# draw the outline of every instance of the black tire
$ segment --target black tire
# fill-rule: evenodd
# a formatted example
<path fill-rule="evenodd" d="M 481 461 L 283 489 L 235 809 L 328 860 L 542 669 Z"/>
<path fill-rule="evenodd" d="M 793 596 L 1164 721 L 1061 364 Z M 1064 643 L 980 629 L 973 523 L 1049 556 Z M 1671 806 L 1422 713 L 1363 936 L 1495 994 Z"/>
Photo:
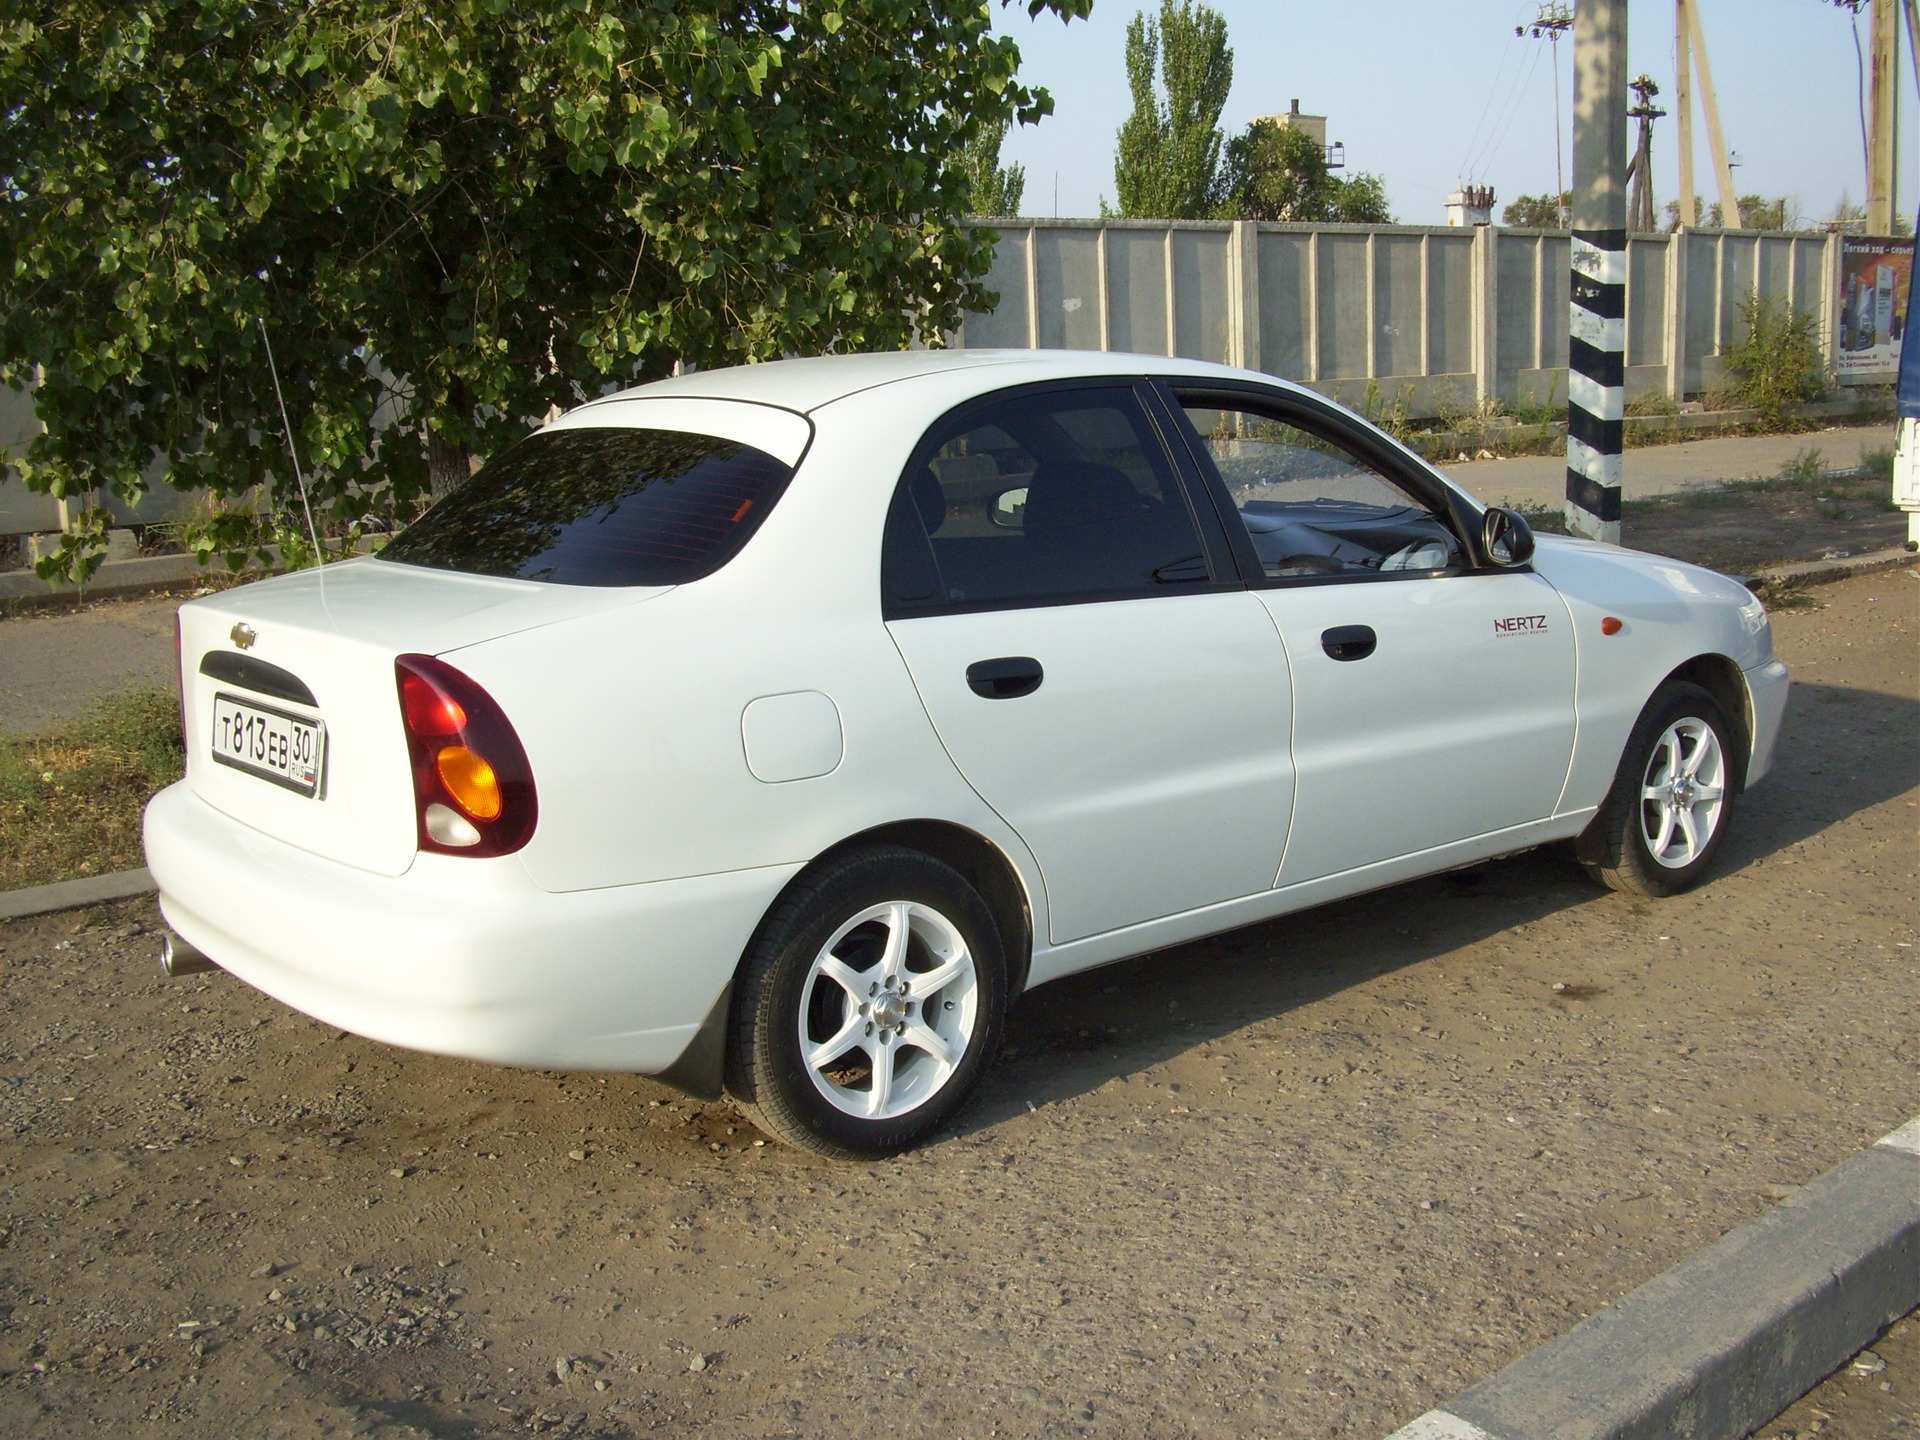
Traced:
<path fill-rule="evenodd" d="M 756 1125 L 771 1136 L 832 1158 L 873 1160 L 897 1154 L 923 1141 L 962 1108 L 1000 1044 L 1007 998 L 1007 971 L 996 921 L 978 893 L 952 868 L 917 851 L 876 846 L 834 857 L 803 878 L 770 909 L 749 946 L 736 985 L 726 1067 L 727 1092 Z M 935 989 L 914 989 L 918 976 L 947 976 Z"/>
<path fill-rule="evenodd" d="M 1731 741 L 1733 732 L 1713 695 L 1695 684 L 1674 681 L 1657 690 L 1632 729 L 1609 793 L 1575 847 L 1576 856 L 1596 882 L 1617 891 L 1661 899 L 1691 888 L 1703 875 L 1723 839 L 1738 786 L 1739 761 Z M 1672 774 L 1675 756 L 1680 760 L 1679 775 Z"/>

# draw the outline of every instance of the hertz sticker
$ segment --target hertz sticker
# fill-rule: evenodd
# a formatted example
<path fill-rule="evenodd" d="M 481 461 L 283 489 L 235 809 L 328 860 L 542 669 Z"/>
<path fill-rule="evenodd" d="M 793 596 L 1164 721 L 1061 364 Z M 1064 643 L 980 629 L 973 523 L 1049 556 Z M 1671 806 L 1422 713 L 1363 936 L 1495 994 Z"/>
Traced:
<path fill-rule="evenodd" d="M 1495 636 L 1512 636 L 1538 634 L 1545 634 L 1548 628 L 1546 615 L 1524 615 L 1519 616 L 1495 618 L 1492 623 Z"/>

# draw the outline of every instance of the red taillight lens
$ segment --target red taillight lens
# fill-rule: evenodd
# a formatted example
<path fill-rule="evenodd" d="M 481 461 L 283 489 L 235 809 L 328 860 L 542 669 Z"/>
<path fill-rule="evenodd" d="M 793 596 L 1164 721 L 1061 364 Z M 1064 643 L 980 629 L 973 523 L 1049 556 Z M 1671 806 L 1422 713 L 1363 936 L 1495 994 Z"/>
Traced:
<path fill-rule="evenodd" d="M 409 731 L 427 737 L 456 736 L 465 726 L 467 719 L 465 711 L 458 701 L 430 681 L 417 674 L 405 673 L 400 680 L 403 715 Z"/>
<path fill-rule="evenodd" d="M 501 708 L 474 680 L 446 662 L 426 655 L 402 655 L 396 659 L 396 679 L 412 764 L 419 844 L 423 850 L 473 856 L 497 856 L 517 850 L 531 837 L 538 816 L 533 774 L 521 743 Z"/>

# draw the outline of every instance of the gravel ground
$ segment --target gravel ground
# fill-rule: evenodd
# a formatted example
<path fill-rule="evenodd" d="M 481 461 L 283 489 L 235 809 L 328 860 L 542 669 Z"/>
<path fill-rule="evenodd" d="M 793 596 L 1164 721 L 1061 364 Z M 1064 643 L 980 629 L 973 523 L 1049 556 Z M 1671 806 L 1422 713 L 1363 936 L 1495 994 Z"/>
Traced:
<path fill-rule="evenodd" d="M 1757 1434 L 1769 1440 L 1907 1440 L 1920 1435 L 1920 1311 L 1893 1324 L 1883 1336 Z"/>
<path fill-rule="evenodd" d="M 1914 842 L 1920 804 L 1920 575 L 1897 570 L 1820 588 L 1817 608 L 1777 616 L 1778 643 L 1799 681 L 1776 774 L 1744 801 L 1710 884 L 1667 903 L 1601 894 L 1558 852 L 1536 852 L 1126 963 L 1035 991 L 1012 1019 L 1008 1052 L 957 1132 L 898 1162 L 830 1166 L 767 1143 L 725 1104 L 699 1105 L 637 1078 L 505 1071 L 386 1049 L 317 1025 L 221 975 L 163 984 L 154 965 L 156 912 L 144 902 L 0 925 L 0 1434 L 31 1436 L 462 1436 L 645 1434 L 1144 1437 L 1378 1435 L 1450 1397 L 1764 1209 L 1920 1110 Z"/>

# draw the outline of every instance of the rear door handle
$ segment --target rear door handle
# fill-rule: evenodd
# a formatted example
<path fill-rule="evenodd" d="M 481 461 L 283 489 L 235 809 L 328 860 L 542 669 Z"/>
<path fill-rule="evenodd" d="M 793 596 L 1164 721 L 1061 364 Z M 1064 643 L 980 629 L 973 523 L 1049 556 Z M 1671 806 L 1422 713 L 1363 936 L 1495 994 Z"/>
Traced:
<path fill-rule="evenodd" d="M 1377 644 L 1377 635 L 1369 625 L 1348 625 L 1329 628 L 1322 633 L 1321 640 L 1323 649 L 1328 656 L 1337 661 L 1354 661 L 1366 658 L 1374 652 Z"/>
<path fill-rule="evenodd" d="M 967 683 L 975 694 L 988 699 L 1020 698 L 1033 693 L 1042 683 L 1044 671 L 1039 661 L 1031 657 L 1015 656 L 983 660 L 969 665 L 966 672 Z"/>

